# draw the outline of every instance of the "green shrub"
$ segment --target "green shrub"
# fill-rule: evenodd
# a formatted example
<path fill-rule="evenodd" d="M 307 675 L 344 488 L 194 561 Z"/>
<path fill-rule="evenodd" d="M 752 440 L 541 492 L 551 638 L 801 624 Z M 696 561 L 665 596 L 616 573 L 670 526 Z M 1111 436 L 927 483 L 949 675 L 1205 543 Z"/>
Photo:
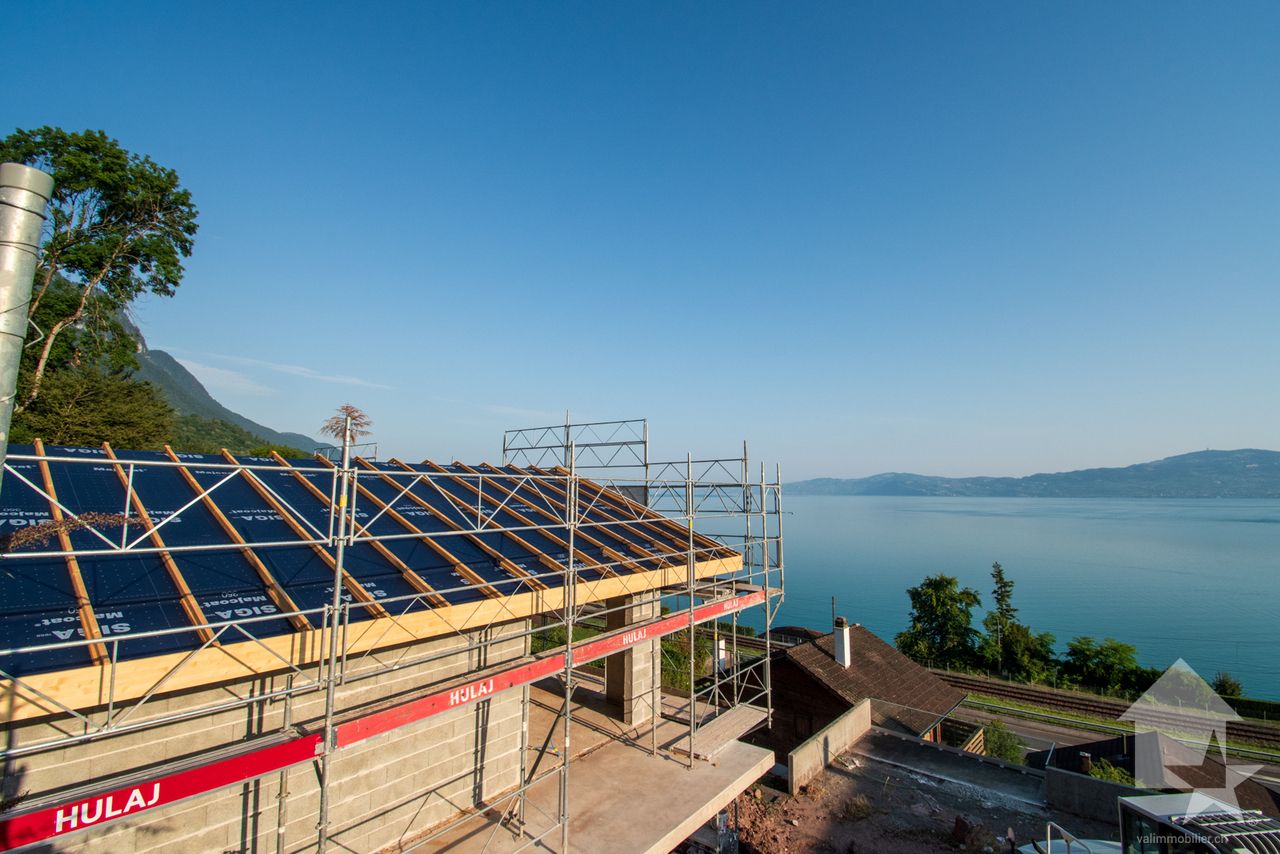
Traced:
<path fill-rule="evenodd" d="M 1020 764 L 1024 761 L 1025 746 L 1017 736 L 1013 733 L 1000 721 L 992 721 L 985 725 L 985 733 L 984 738 L 986 755 L 1009 762 Z"/>

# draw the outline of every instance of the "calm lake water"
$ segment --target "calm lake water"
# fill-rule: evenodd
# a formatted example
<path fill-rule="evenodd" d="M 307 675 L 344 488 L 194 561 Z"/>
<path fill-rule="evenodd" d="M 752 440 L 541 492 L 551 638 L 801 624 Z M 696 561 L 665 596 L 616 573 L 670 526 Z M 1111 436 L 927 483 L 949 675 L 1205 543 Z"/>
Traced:
<path fill-rule="evenodd" d="M 984 607 L 990 604 L 990 563 L 999 561 L 1016 585 L 1013 598 L 1021 619 L 1036 630 L 1053 632 L 1061 650 L 1072 636 L 1113 637 L 1136 646 L 1142 665 L 1165 668 L 1180 656 L 1207 679 L 1226 669 L 1242 680 L 1247 695 L 1280 700 L 1280 502 L 1239 500 L 1149 500 L 802 497 L 785 497 L 786 598 L 777 624 L 830 625 L 830 596 L 837 596 L 839 613 L 890 640 L 905 626 L 910 606 L 905 591 L 930 573 L 947 573 L 981 593 Z M 984 611 L 974 613 L 976 627 Z"/>

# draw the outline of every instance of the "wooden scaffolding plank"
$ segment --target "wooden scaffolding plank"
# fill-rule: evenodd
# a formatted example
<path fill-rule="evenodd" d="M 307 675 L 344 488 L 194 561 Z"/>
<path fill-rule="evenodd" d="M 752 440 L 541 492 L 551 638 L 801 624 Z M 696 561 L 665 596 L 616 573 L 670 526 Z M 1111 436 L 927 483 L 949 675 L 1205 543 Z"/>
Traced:
<path fill-rule="evenodd" d="M 66 553 L 65 562 L 76 603 L 76 608 L 85 638 L 92 640 L 101 638 L 102 634 L 86 588 L 78 561 L 73 552 L 73 547 L 65 525 L 65 517 L 57 502 L 57 493 L 45 455 L 42 439 L 36 438 L 34 442 L 35 454 L 41 458 L 38 464 L 45 490 L 49 497 L 51 517 L 57 526 L 57 533 L 60 549 Z M 108 656 L 105 645 L 100 643 L 93 643 L 86 648 L 93 663 L 100 665 L 107 662 Z"/>
<path fill-rule="evenodd" d="M 626 523 L 618 525 L 601 526 L 598 530 L 607 534 L 622 545 L 634 555 L 657 562 L 659 567 L 677 565 L 660 551 L 657 553 L 613 532 L 612 527 L 618 527 L 629 531 L 637 537 L 650 543 L 657 548 L 662 544 L 654 540 L 649 534 Z M 492 473 L 509 477 L 519 477 L 487 463 L 483 467 Z M 567 493 L 553 482 L 545 480 L 544 485 L 548 486 L 563 499 Z M 533 489 L 533 494 L 545 499 L 534 487 L 528 487 Z M 579 536 L 583 536 L 590 540 L 590 536 L 579 530 Z M 616 518 L 602 511 L 602 514 L 612 520 Z M 542 510 L 535 506 L 534 510 Z"/>
<path fill-rule="evenodd" d="M 117 462 L 117 458 L 109 443 L 104 441 L 101 446 L 107 458 L 113 461 L 113 467 L 132 506 L 153 545 L 162 551 L 158 553 L 162 563 L 178 591 L 180 606 L 189 620 L 197 629 L 197 633 L 203 643 L 217 642 L 212 631 L 208 626 L 208 620 L 192 593 L 186 580 L 147 511 L 136 488 L 132 484 L 123 467 Z"/>
<path fill-rule="evenodd" d="M 379 555 L 401 574 L 405 581 L 417 592 L 426 594 L 425 598 L 435 607 L 447 606 L 448 601 L 417 573 L 383 544 L 374 539 L 368 542 Z M 326 494 L 322 491 L 278 453 L 272 450 L 271 456 L 278 464 L 288 469 L 298 482 L 306 488 L 310 494 L 323 504 L 329 510 L 334 511 L 338 509 Z M 358 533 L 367 534 L 367 530 L 352 517 L 350 521 L 353 527 Z M 333 463 L 322 456 L 316 455 L 318 459 L 333 469 Z M 364 489 L 357 484 L 357 490 Z"/>
<path fill-rule="evenodd" d="M 296 630 L 307 630 L 312 627 L 305 617 L 296 613 L 299 609 L 285 590 L 212 498 L 199 483 L 168 444 L 163 448 L 169 459 L 178 464 L 177 470 L 183 479 L 196 495 L 200 496 L 203 504 L 229 539 L 240 546 L 239 553 L 259 576 L 275 606 L 283 612 L 290 613 L 288 620 Z"/>
<path fill-rule="evenodd" d="M 239 473 L 251 487 L 281 518 L 292 531 L 302 540 L 311 539 L 306 531 L 290 513 L 250 471 L 242 468 Z M 344 568 L 341 572 L 342 583 L 355 600 L 376 617 L 388 617 L 388 613 L 365 588 L 356 581 Z M 314 553 L 332 570 L 337 570 L 335 558 L 316 543 L 307 543 Z M 222 449 L 222 455 L 225 460 L 235 465 L 242 465 L 228 450 Z"/>
<path fill-rule="evenodd" d="M 536 589 L 548 589 L 548 585 L 538 579 L 492 547 L 482 539 L 463 527 L 409 489 L 404 491 L 403 495 L 453 531 L 460 532 L 464 538 L 497 562 L 503 570 L 525 582 Z M 403 488 L 398 482 L 363 457 L 356 457 L 356 462 L 399 491 Z M 410 473 L 420 474 L 406 467 Z M 557 571 L 564 569 L 557 565 Z M 533 554 L 539 554 L 535 549 Z"/>

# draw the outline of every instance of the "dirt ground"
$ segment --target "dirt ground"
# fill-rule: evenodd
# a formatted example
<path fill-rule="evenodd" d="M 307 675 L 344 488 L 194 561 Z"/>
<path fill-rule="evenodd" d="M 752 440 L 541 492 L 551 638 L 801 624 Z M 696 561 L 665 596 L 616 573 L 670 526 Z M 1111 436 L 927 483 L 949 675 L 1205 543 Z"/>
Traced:
<path fill-rule="evenodd" d="M 1046 810 L 972 786 L 942 781 L 851 755 L 839 760 L 795 797 L 759 784 L 742 795 L 737 802 L 741 852 L 745 854 L 806 854 L 810 852 L 854 852 L 870 854 L 915 854 L 919 852 L 1006 852 L 1011 849 L 1005 837 L 1011 827 L 1018 845 L 1044 837 L 1046 822 L 1052 819 L 1081 838 L 1117 838 L 1115 828 L 1073 816 L 1052 814 Z"/>

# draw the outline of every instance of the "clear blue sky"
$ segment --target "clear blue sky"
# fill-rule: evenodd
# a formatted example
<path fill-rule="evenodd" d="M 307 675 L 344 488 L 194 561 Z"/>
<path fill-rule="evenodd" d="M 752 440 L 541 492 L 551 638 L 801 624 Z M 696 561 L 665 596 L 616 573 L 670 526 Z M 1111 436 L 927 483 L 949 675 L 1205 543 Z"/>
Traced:
<path fill-rule="evenodd" d="M 310 432 L 341 402 L 369 410 L 385 454 L 496 459 L 503 428 L 564 418 L 650 417 L 658 456 L 732 453 L 743 439 L 790 478 L 903 470 L 940 474 L 1012 474 L 1129 463 L 1207 447 L 1280 447 L 1280 4 L 1164 2 L 1138 3 L 408 3 L 382 9 L 362 4 L 112 4 L 22 3 L 7 9 L 3 125 L 99 128 L 178 171 L 202 210 L 199 242 L 177 297 L 141 303 L 136 315 L 150 343 L 183 359 L 223 403 L 274 428 Z"/>

